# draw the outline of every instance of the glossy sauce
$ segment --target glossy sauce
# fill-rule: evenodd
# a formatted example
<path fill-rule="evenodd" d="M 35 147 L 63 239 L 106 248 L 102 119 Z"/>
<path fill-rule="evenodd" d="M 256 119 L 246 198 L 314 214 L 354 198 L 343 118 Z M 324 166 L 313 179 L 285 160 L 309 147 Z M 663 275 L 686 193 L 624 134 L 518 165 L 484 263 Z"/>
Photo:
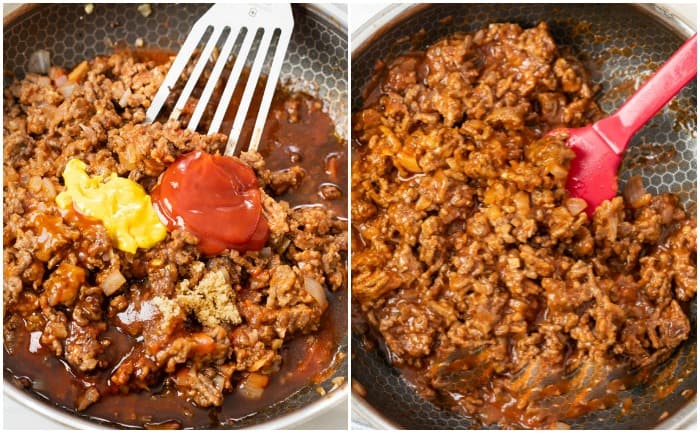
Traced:
<path fill-rule="evenodd" d="M 2 354 L 5 370 L 13 382 L 23 386 L 30 386 L 35 394 L 42 399 L 50 400 L 52 404 L 93 421 L 129 428 L 150 427 L 160 423 L 172 423 L 171 428 L 180 428 L 184 426 L 215 427 L 234 424 L 254 413 L 262 411 L 292 395 L 305 386 L 315 387 L 326 375 L 330 375 L 340 366 L 343 357 L 337 349 L 338 343 L 345 334 L 347 295 L 329 293 L 329 308 L 322 318 L 321 329 L 315 334 L 290 340 L 282 348 L 282 365 L 280 371 L 270 377 L 270 382 L 260 399 L 252 400 L 244 398 L 235 392 L 226 395 L 222 408 L 198 408 L 162 383 L 152 386 L 150 390 L 139 393 L 133 391 L 128 394 L 109 393 L 105 385 L 111 372 L 108 368 L 94 375 L 77 373 L 39 344 L 34 353 L 22 350 L 9 355 L 6 347 Z M 121 331 L 118 326 L 112 326 L 101 336 L 111 342 L 105 354 L 106 358 L 118 360 L 127 357 L 136 340 Z M 84 386 L 93 382 L 104 396 L 81 413 L 74 412 L 73 407 Z M 32 346 L 32 333 L 22 331 L 16 346 L 23 349 Z M 231 380 L 236 383 L 238 379 L 234 376 Z"/>
<path fill-rule="evenodd" d="M 277 93 L 266 124 L 259 151 L 265 159 L 267 168 L 271 170 L 287 170 L 293 165 L 300 165 L 306 173 L 305 177 L 298 189 L 285 192 L 277 198 L 289 202 L 291 206 L 324 206 L 334 211 L 336 215 L 343 218 L 347 217 L 348 191 L 348 155 L 346 143 L 336 135 L 334 125 L 328 114 L 322 110 L 320 101 L 304 94 L 292 95 Z M 320 192 L 322 187 L 329 184 L 340 190 L 340 198 L 326 201 Z M 290 114 L 285 105 L 291 100 L 298 104 L 295 121 L 290 121 Z"/>

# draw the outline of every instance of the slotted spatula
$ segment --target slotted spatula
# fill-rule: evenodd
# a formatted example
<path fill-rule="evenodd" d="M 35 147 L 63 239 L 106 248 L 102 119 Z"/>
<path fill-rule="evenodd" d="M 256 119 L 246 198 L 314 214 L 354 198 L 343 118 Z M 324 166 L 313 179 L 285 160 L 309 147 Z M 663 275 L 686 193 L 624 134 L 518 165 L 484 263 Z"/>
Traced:
<path fill-rule="evenodd" d="M 212 27 L 212 32 L 200 54 L 192 72 L 169 118 L 178 120 L 186 104 L 219 40 L 226 29 L 231 29 L 224 41 L 217 60 L 186 128 L 194 131 L 199 124 L 203 114 L 241 32 L 245 34 L 216 110 L 208 130 L 208 134 L 228 131 L 219 131 L 231 99 L 258 33 L 262 32 L 242 97 L 230 132 L 225 154 L 231 156 L 235 153 L 240 135 L 275 31 L 280 30 L 278 42 L 274 52 L 248 150 L 257 150 L 293 28 L 294 22 L 290 4 L 259 5 L 243 4 L 215 4 L 195 23 L 178 53 L 146 114 L 146 123 L 154 121 L 208 29 Z"/>
<path fill-rule="evenodd" d="M 612 199 L 617 191 L 617 173 L 625 149 L 636 132 L 640 129 L 697 74 L 697 33 L 687 41 L 613 114 L 589 126 L 568 130 L 569 137 L 566 144 L 577 154 L 571 163 L 566 189 L 571 196 L 583 198 L 588 204 L 586 211 L 589 216 L 593 214 L 597 206 L 605 200 Z M 561 130 L 554 130 L 550 133 L 556 133 Z"/>

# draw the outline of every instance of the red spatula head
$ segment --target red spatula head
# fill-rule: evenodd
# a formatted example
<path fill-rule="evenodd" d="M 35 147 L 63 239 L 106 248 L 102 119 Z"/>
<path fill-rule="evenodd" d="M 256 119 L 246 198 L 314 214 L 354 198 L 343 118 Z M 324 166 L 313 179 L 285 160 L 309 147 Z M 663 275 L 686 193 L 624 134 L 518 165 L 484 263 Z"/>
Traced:
<path fill-rule="evenodd" d="M 569 130 L 570 135 L 567 144 L 576 154 L 575 158 L 571 161 L 569 174 L 567 180 L 566 188 L 570 196 L 583 198 L 588 204 L 586 210 L 590 217 L 599 204 L 615 196 L 617 192 L 618 181 L 617 174 L 622 156 L 611 149 L 592 127 L 592 126 Z"/>
<path fill-rule="evenodd" d="M 697 35 L 692 35 L 656 72 L 647 82 L 643 85 L 612 115 L 584 128 L 572 129 L 568 131 L 567 145 L 574 150 L 576 157 L 572 160 L 567 185 L 567 190 L 571 196 L 583 198 L 588 204 L 586 211 L 589 216 L 593 214 L 598 205 L 605 200 L 613 198 L 617 191 L 617 173 L 623 153 L 634 134 L 645 124 L 697 74 Z"/>

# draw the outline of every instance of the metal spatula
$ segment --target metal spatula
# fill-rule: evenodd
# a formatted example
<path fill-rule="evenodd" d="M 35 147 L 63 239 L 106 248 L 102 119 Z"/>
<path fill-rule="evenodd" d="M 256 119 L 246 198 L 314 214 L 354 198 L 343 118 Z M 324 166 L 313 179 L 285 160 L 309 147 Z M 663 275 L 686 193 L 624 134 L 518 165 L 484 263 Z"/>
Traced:
<path fill-rule="evenodd" d="M 248 150 L 257 150 L 294 24 L 290 4 L 261 5 L 239 4 L 216 4 L 209 9 L 194 25 L 155 96 L 146 114 L 146 122 L 153 122 L 209 28 L 213 30 L 200 54 L 192 72 L 169 118 L 178 119 L 221 37 L 226 30 L 230 30 L 224 41 L 217 60 L 187 126 L 191 131 L 196 129 L 241 32 L 245 33 L 217 108 L 209 127 L 208 134 L 219 132 L 223 119 L 252 47 L 258 33 L 262 32 L 242 97 L 230 132 L 225 154 L 231 157 L 235 152 L 242 129 L 275 32 L 280 31 L 278 42 L 275 48 Z"/>

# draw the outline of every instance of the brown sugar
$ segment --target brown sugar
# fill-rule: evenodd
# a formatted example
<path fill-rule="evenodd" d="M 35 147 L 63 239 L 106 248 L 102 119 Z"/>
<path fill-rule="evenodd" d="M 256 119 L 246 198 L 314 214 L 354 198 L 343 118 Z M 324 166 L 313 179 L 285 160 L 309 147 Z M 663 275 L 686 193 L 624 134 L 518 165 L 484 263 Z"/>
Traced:
<path fill-rule="evenodd" d="M 237 325 L 242 321 L 235 304 L 235 292 L 228 281 L 225 271 L 220 268 L 204 275 L 200 282 L 193 287 L 190 284 L 189 280 L 183 280 L 178 286 L 175 300 L 184 310 L 194 313 L 197 318 L 203 325 L 211 327 L 223 324 Z"/>

